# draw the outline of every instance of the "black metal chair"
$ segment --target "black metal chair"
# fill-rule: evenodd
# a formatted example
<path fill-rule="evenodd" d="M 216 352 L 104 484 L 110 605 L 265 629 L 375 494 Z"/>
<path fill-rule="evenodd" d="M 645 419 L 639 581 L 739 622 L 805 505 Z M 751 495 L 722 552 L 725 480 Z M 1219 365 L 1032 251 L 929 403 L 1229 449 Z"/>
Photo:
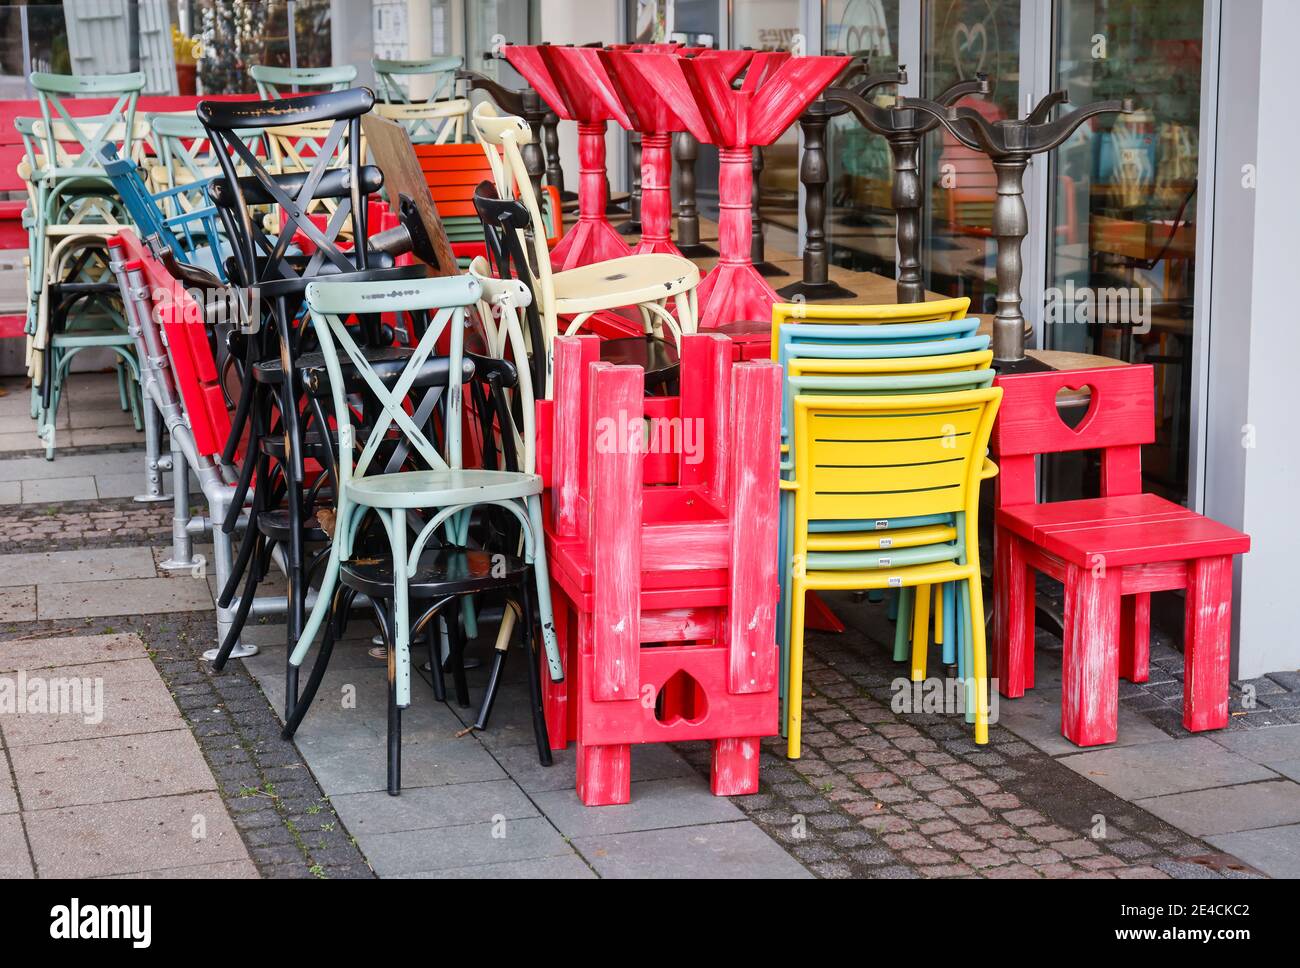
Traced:
<path fill-rule="evenodd" d="M 227 274 L 243 290 L 245 325 L 232 336 L 232 352 L 240 365 L 241 390 L 223 458 L 232 463 L 247 429 L 245 458 L 223 530 L 234 533 L 252 487 L 248 522 L 231 575 L 218 600 L 229 608 L 243 581 L 235 620 L 212 665 L 222 670 L 241 633 L 276 545 L 283 548 L 288 585 L 286 608 L 287 642 L 292 648 L 302 628 L 311 568 L 305 544 L 329 539 L 315 513 L 316 501 L 331 490 L 328 472 L 306 487 L 306 460 L 313 459 L 329 471 L 333 437 L 318 407 L 299 406 L 304 381 L 324 367 L 309 327 L 301 324 L 303 291 L 309 282 L 321 276 L 358 281 L 423 277 L 424 266 L 394 267 L 392 257 L 368 248 L 367 199 L 382 188 L 382 172 L 361 162 L 360 119 L 375 102 L 372 92 L 363 88 L 291 99 L 257 102 L 201 102 L 197 111 L 222 167 L 222 174 L 210 190 L 232 248 Z M 331 121 L 307 171 L 284 173 L 270 172 L 240 135 L 250 128 L 268 129 Z M 398 369 L 410 351 L 394 346 L 394 329 L 375 317 L 359 321 L 361 342 L 378 363 L 389 359 Z M 294 709 L 298 689 L 297 668 L 286 667 L 286 716 Z M 334 208 L 322 228 L 312 211 L 319 200 L 333 200 Z M 347 164 L 332 167 L 343 156 Z"/>

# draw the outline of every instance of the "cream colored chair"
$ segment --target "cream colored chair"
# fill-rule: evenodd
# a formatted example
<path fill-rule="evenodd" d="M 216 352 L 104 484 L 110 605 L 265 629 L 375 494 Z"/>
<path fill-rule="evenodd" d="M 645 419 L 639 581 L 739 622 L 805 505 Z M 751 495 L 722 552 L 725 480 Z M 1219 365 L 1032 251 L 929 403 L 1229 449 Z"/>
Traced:
<path fill-rule="evenodd" d="M 473 111 L 472 128 L 487 154 L 499 197 L 518 199 L 527 209 L 535 231 L 522 242 L 531 255 L 532 286 L 542 319 L 546 358 L 546 398 L 552 393 L 551 347 L 555 336 L 575 334 L 594 314 L 635 306 L 648 333 L 667 334 L 678 344 L 682 334 L 696 332 L 697 310 L 695 291 L 701 276 L 695 264 L 684 257 L 666 254 L 631 255 L 565 271 L 552 271 L 537 200 L 520 149 L 534 138 L 529 125 L 519 117 L 498 114 L 493 105 L 483 101 Z M 668 309 L 671 300 L 676 316 Z"/>

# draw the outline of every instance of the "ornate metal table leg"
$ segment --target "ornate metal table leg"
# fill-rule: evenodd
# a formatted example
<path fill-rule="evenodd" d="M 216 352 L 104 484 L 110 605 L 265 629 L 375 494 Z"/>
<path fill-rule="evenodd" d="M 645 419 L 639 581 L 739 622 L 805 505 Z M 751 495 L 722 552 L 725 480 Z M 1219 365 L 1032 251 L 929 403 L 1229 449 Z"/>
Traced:
<path fill-rule="evenodd" d="M 698 212 L 696 198 L 695 164 L 698 157 L 699 143 L 691 133 L 683 131 L 673 135 L 673 153 L 677 192 L 677 245 L 683 255 L 693 258 L 715 256 L 719 251 L 700 242 Z"/>
<path fill-rule="evenodd" d="M 631 151 L 632 183 L 628 204 L 630 218 L 618 227 L 619 234 L 632 235 L 642 232 L 641 215 L 642 193 L 642 136 L 637 132 L 629 132 L 629 144 Z"/>
<path fill-rule="evenodd" d="M 751 211 L 751 235 L 750 258 L 756 269 L 765 277 L 786 276 L 788 272 L 765 260 L 765 246 L 764 229 L 761 212 L 761 175 L 764 168 L 763 148 L 756 145 L 753 149 L 753 165 Z"/>
<path fill-rule="evenodd" d="M 800 180 L 804 187 L 806 232 L 803 256 L 803 272 L 801 280 L 778 290 L 778 295 L 787 300 L 801 298 L 813 301 L 853 297 L 853 292 L 829 280 L 829 256 L 826 238 L 826 187 L 829 177 L 825 140 L 829 116 L 810 107 L 800 118 L 803 138 L 803 155 L 800 168 Z"/>

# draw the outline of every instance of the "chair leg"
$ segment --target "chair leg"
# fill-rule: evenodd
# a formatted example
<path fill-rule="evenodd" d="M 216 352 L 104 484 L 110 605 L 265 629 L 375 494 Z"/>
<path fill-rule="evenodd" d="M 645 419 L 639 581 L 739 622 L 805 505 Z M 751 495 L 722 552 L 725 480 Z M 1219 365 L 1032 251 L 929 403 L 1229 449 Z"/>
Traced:
<path fill-rule="evenodd" d="M 1185 613 L 1184 725 L 1191 731 L 1223 728 L 1228 723 L 1228 697 L 1232 604 L 1232 557 L 1220 556 L 1189 561 Z"/>
<path fill-rule="evenodd" d="M 1066 575 L 1062 685 L 1062 731 L 1067 739 L 1079 746 L 1093 746 L 1114 742 L 1117 735 L 1118 698 L 1118 657 L 1121 603 L 1121 570 L 1084 568 L 1070 565 Z"/>
<path fill-rule="evenodd" d="M 957 663 L 959 644 L 957 633 L 956 610 L 956 588 L 954 583 L 948 582 L 942 586 L 941 601 L 942 642 L 943 646 L 942 657 L 943 665 L 951 667 Z"/>
<path fill-rule="evenodd" d="M 259 578 L 260 570 L 255 561 L 248 561 L 247 566 L 247 574 L 238 607 L 232 621 L 226 637 L 212 663 L 212 668 L 218 672 L 223 670 L 235 645 L 238 643 L 252 606 Z M 260 534 L 254 533 L 250 558 L 257 558 L 260 550 L 264 545 L 264 540 Z M 231 599 L 227 599 L 223 607 L 227 607 Z M 286 707 L 286 717 L 292 711 Z M 230 584 L 236 579 L 232 576 Z"/>
<path fill-rule="evenodd" d="M 1035 574 L 1026 561 L 1024 542 L 1016 535 L 999 527 L 995 533 L 994 651 L 993 672 L 1002 695 L 1011 698 L 1021 697 L 1034 683 Z"/>
<path fill-rule="evenodd" d="M 569 678 L 556 683 L 548 674 L 543 681 L 542 690 L 548 735 L 553 750 L 564 750 L 573 734 L 568 728 L 570 684 Z M 571 639 L 573 632 L 567 598 L 558 584 L 552 582 L 553 619 L 559 648 L 571 675 L 576 668 Z M 544 650 L 539 649 L 540 661 L 546 661 Z"/>
<path fill-rule="evenodd" d="M 431 679 L 435 700 L 439 702 L 446 702 L 446 694 L 445 677 L 441 652 L 441 625 L 440 616 L 436 614 L 425 624 L 426 645 L 430 669 Z"/>
<path fill-rule="evenodd" d="M 803 661 L 806 590 L 803 581 L 796 577 L 792 587 L 789 674 L 787 689 L 787 758 L 798 759 L 801 754 L 801 728 Z"/>
<path fill-rule="evenodd" d="M 969 592 L 969 607 L 972 651 L 972 674 L 975 690 L 975 742 L 980 745 L 987 744 L 989 727 L 989 705 L 987 667 L 987 656 L 982 583 L 977 572 L 974 578 L 966 582 Z"/>
<path fill-rule="evenodd" d="M 534 614 L 528 580 L 526 578 L 521 587 L 521 603 L 523 611 L 521 636 L 529 677 L 530 701 L 534 732 L 540 765 L 549 767 L 553 763 L 545 715 L 542 705 L 541 650 L 536 648 Z"/>
<path fill-rule="evenodd" d="M 1120 652 L 1120 674 L 1131 682 L 1137 683 L 1146 682 L 1149 676 L 1150 616 L 1150 593 L 1124 596 L 1122 605 Z"/>
<path fill-rule="evenodd" d="M 310 709 L 328 666 L 340 624 L 336 619 L 339 611 L 346 611 L 356 594 L 345 588 L 339 588 L 335 595 L 331 610 L 330 620 L 326 624 L 325 632 L 321 646 L 304 689 L 292 713 L 286 716 L 286 721 L 281 733 L 282 739 L 291 740 L 306 713 Z"/>
<path fill-rule="evenodd" d="M 477 731 L 486 729 L 500 684 L 508 652 L 509 638 L 503 643 L 498 643 L 498 647 L 494 648 L 487 684 L 474 727 Z M 502 619 L 503 625 L 510 620 L 505 616 L 514 614 L 510 611 L 511 604 L 507 603 Z M 526 586 L 518 590 L 522 600 L 528 593 Z M 523 634 L 527 635 L 529 631 L 525 629 Z M 524 611 L 521 604 L 520 610 Z"/>
<path fill-rule="evenodd" d="M 912 586 L 904 586 L 898 590 L 898 599 L 896 611 L 895 637 L 893 652 L 893 661 L 898 662 L 906 661 L 908 657 L 908 638 L 911 622 L 912 608 L 915 590 Z"/>
<path fill-rule="evenodd" d="M 930 628 L 930 607 L 932 586 L 920 585 L 915 588 L 912 629 L 911 670 L 911 678 L 913 682 L 923 682 L 926 677 Z"/>
<path fill-rule="evenodd" d="M 576 756 L 576 791 L 585 806 L 594 806 L 624 804 L 630 802 L 631 753 L 629 745 L 585 746 L 579 743 Z"/>
<path fill-rule="evenodd" d="M 388 679 L 387 699 L 388 703 L 387 734 L 387 792 L 392 796 L 399 796 L 401 788 L 401 708 L 399 704 L 397 687 L 398 661 L 397 649 L 393 647 L 397 636 L 396 621 L 396 608 L 390 617 L 389 632 L 389 647 L 387 651 Z"/>
<path fill-rule="evenodd" d="M 463 708 L 468 708 L 470 704 L 464 657 L 465 642 L 463 629 L 461 625 L 461 602 L 455 599 L 448 607 L 446 620 L 450 645 L 450 653 L 449 657 L 457 705 Z"/>
<path fill-rule="evenodd" d="M 759 789 L 760 757 L 760 739 L 755 737 L 717 739 L 713 743 L 713 753 L 711 767 L 711 792 L 716 796 L 733 796 L 755 794 Z"/>

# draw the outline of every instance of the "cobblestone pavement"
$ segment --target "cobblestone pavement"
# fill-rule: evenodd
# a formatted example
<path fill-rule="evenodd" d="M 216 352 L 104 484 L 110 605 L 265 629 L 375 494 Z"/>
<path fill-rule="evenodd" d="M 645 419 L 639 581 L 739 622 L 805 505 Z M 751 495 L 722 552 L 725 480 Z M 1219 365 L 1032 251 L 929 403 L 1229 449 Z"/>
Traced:
<path fill-rule="evenodd" d="M 139 504 L 127 498 L 95 501 L 62 502 L 8 507 L 0 515 L 0 554 L 19 553 L 37 548 L 44 551 L 67 550 L 76 548 L 149 545 L 170 541 L 173 511 L 171 504 Z"/>
<path fill-rule="evenodd" d="M 784 740 L 764 741 L 761 794 L 736 800 L 740 808 L 821 877 L 1164 878 L 1254 877 L 1258 872 L 1116 796 L 995 724 L 987 747 L 975 746 L 968 726 L 956 716 L 892 711 L 893 682 L 907 671 L 888 655 L 882 607 L 856 606 L 847 596 L 834 599 L 835 611 L 851 625 L 844 635 L 810 633 L 806 651 L 803 756 L 798 762 L 784 759 Z M 684 744 L 680 749 L 702 773 L 708 770 L 708 744 Z"/>

